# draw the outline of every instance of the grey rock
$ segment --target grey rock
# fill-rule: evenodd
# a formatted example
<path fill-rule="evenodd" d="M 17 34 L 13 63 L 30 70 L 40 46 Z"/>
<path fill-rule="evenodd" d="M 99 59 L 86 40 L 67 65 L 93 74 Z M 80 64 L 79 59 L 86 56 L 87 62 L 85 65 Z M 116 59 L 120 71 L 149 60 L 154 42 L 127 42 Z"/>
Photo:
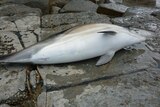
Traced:
<path fill-rule="evenodd" d="M 125 4 L 129 6 L 148 6 L 146 7 L 155 6 L 156 5 L 156 1 L 158 0 L 123 0 L 123 4 Z"/>
<path fill-rule="evenodd" d="M 60 8 L 56 6 L 52 6 L 51 14 L 55 14 L 59 13 Z"/>
<path fill-rule="evenodd" d="M 25 48 L 30 46 L 38 42 L 36 35 L 34 33 L 29 31 L 25 32 L 21 31 L 23 32 L 20 32 L 20 34 L 21 36 L 22 34 L 21 39 L 23 43 Z"/>
<path fill-rule="evenodd" d="M 0 17 L 0 24 L 1 22 L 0 27 L 0 31 L 17 31 L 18 29 L 16 27 L 15 23 L 5 19 L 5 17 Z"/>
<path fill-rule="evenodd" d="M 155 32 L 157 32 L 159 28 L 160 24 L 160 20 L 150 15 L 130 15 L 132 16 L 128 16 L 116 18 L 111 19 L 111 21 L 115 24 L 117 24 L 123 26 L 130 27 L 134 27 L 143 29 L 148 30 Z"/>
<path fill-rule="evenodd" d="M 28 7 L 24 5 L 13 4 L 10 4 L 6 5 L 0 6 L 0 21 L 2 21 L 2 24 L 0 26 L 1 30 L 6 31 L 21 31 L 34 30 L 40 27 L 40 16 L 41 12 L 40 9 L 32 8 Z"/>
<path fill-rule="evenodd" d="M 41 10 L 37 8 L 33 8 L 20 4 L 6 4 L 1 6 L 0 7 L 0 16 L 10 16 L 21 15 L 21 16 L 26 14 L 31 13 L 35 15 L 40 16 L 41 12 Z"/>
<path fill-rule="evenodd" d="M 4 55 L 13 53 L 19 51 L 23 49 L 21 44 L 19 40 L 17 35 L 15 33 L 11 32 L 0 31 L 0 45 L 1 43 L 0 48 L 0 55 Z"/>
<path fill-rule="evenodd" d="M 29 15 L 27 16 L 22 18 L 15 21 L 15 23 L 17 27 L 18 31 L 25 31 L 30 30 L 34 30 L 40 27 L 40 17 L 39 16 L 35 16 Z"/>
<path fill-rule="evenodd" d="M 160 0 L 156 0 L 156 7 L 160 7 Z"/>
<path fill-rule="evenodd" d="M 0 30 L 5 31 L 21 31 L 34 30 L 40 27 L 40 18 L 41 17 L 37 16 L 31 14 L 29 14 L 25 16 L 14 16 L 14 18 L 12 17 L 6 16 L 0 17 L 0 23 L 1 21 Z"/>
<path fill-rule="evenodd" d="M 147 7 L 139 7 L 135 6 L 137 7 L 132 7 L 128 8 L 124 15 L 126 16 L 130 15 L 134 15 L 139 14 L 140 15 L 145 14 L 150 15 L 154 12 L 160 12 L 160 9 L 159 8 Z"/>
<path fill-rule="evenodd" d="M 98 5 L 93 3 L 94 2 L 92 2 L 88 0 L 72 0 L 64 6 L 60 11 L 61 12 L 80 12 L 91 11 L 96 12 L 96 11 L 98 7 Z"/>
<path fill-rule="evenodd" d="M 135 107 L 140 107 L 143 105 L 147 107 L 152 106 L 158 106 L 160 103 L 158 102 L 159 98 L 158 99 L 159 95 L 155 94 L 160 92 L 157 90 L 159 86 L 153 86 L 148 84 L 152 83 L 156 84 L 155 83 L 159 84 L 159 82 L 154 80 L 154 79 L 156 76 L 154 75 L 155 71 L 151 72 L 153 73 L 144 73 L 146 72 L 131 74 L 132 75 L 123 76 L 119 78 L 116 78 L 116 80 L 113 79 L 112 81 L 109 80 L 107 83 L 111 82 L 118 80 L 116 81 L 120 81 L 117 84 L 113 85 L 106 85 L 106 86 L 95 84 L 97 85 L 89 85 L 85 87 L 83 92 L 81 94 L 77 95 L 75 99 L 73 98 L 74 99 L 70 102 L 71 104 L 76 103 L 74 104 L 80 107 L 112 107 L 114 106 L 119 107 L 123 107 L 128 106 L 128 105 L 132 107 L 137 106 Z M 137 80 L 138 82 L 138 83 L 133 85 L 132 82 Z M 141 78 L 142 75 L 148 79 L 142 78 Z M 156 93 L 152 91 L 154 90 L 153 87 L 155 87 L 155 89 Z M 154 101 L 151 99 L 150 98 L 150 97 L 154 98 Z M 158 73 L 159 72 L 157 69 L 156 73 Z M 149 86 L 148 89 L 146 85 L 149 85 Z M 150 75 L 154 76 L 152 77 L 148 76 Z M 144 82 L 145 80 L 146 82 L 146 83 Z"/>
<path fill-rule="evenodd" d="M 47 98 L 46 95 L 47 97 L 47 93 L 43 91 L 38 97 L 37 100 L 37 106 L 40 107 L 45 107 L 47 104 L 47 100 L 46 102 Z M 48 107 L 52 107 L 52 105 L 48 105 Z M 50 98 L 52 99 L 51 96 Z M 44 99 L 45 99 L 45 100 L 44 101 Z"/>
<path fill-rule="evenodd" d="M 63 25 L 74 24 L 78 23 L 81 24 L 96 23 L 110 23 L 109 19 L 110 21 L 109 17 L 105 16 L 107 15 L 102 15 L 92 12 L 82 12 L 80 13 L 66 13 L 60 14 L 44 15 L 42 18 L 42 27 L 45 28 L 53 28 L 57 26 Z"/>
<path fill-rule="evenodd" d="M 112 16 L 122 16 L 128 8 L 127 6 L 121 4 L 115 3 L 110 3 L 106 4 L 100 4 L 100 6 L 97 11 L 99 13 L 100 13 Z"/>
<path fill-rule="evenodd" d="M 17 93 L 25 90 L 25 75 L 24 68 L 19 66 L 8 66 L 2 67 L 1 65 L 0 69 L 1 69 L 0 73 L 1 73 L 0 79 L 1 77 L 0 84 L 1 82 L 0 86 L 1 84 L 0 93 L 0 104 L 11 103 L 10 100 L 14 101 L 13 102 L 17 100 L 14 98 L 12 99 L 13 96 L 17 96 L 17 98 L 21 96 L 17 95 L 19 94 Z M 8 99 L 8 103 L 7 101 Z"/>

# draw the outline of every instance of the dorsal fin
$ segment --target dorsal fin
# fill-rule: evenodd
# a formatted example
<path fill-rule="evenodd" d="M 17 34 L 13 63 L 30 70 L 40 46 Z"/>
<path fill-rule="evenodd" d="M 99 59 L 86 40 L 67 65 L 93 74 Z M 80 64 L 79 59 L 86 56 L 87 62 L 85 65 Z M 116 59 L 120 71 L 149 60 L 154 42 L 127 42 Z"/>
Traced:
<path fill-rule="evenodd" d="M 101 31 L 97 33 L 102 33 L 108 35 L 114 35 L 118 34 L 114 31 Z"/>

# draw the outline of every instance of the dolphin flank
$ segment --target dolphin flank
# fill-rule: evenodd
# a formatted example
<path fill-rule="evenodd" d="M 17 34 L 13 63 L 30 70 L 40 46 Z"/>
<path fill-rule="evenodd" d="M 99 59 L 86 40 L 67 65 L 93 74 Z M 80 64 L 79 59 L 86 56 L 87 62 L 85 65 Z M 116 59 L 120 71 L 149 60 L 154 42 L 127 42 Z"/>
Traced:
<path fill-rule="evenodd" d="M 98 23 L 100 24 L 89 24 L 81 26 L 75 27 L 64 32 L 51 37 L 46 40 L 43 41 L 36 44 L 16 53 L 9 55 L 0 57 L 0 63 L 23 63 L 44 64 L 55 64 L 72 62 L 93 58 L 99 56 L 101 56 L 96 65 L 101 65 L 106 63 L 110 61 L 114 55 L 116 51 L 117 51 L 129 45 L 135 44 L 145 40 L 146 39 L 145 37 L 131 32 L 127 29 L 116 25 Z"/>

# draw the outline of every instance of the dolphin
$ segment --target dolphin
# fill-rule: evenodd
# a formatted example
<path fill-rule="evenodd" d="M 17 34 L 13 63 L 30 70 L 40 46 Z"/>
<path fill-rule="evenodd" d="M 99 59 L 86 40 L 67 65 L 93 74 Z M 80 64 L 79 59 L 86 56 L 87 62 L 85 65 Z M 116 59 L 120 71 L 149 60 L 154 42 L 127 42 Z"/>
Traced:
<path fill-rule="evenodd" d="M 116 25 L 110 24 L 99 23 L 95 24 L 89 24 L 76 27 L 70 29 L 61 33 L 55 35 L 57 36 L 53 36 L 53 35 L 49 38 L 36 44 L 29 47 L 23 50 L 13 54 L 5 56 L 0 57 L 0 63 L 23 63 L 42 64 L 56 64 L 74 62 L 92 58 L 100 56 L 100 58 L 96 64 L 97 65 L 101 65 L 105 64 L 111 60 L 116 52 L 121 49 L 127 46 L 144 41 L 145 41 L 145 37 L 129 31 L 128 29 Z"/>

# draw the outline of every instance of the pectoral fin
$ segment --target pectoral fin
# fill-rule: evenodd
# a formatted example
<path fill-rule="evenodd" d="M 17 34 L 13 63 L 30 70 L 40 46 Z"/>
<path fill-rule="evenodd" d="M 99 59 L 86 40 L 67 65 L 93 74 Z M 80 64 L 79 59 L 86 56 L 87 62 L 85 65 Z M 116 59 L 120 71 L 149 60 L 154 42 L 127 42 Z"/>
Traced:
<path fill-rule="evenodd" d="M 96 66 L 102 65 L 108 63 L 113 57 L 115 53 L 116 52 L 111 52 L 107 53 L 105 55 L 101 56 L 97 63 L 96 62 Z"/>

